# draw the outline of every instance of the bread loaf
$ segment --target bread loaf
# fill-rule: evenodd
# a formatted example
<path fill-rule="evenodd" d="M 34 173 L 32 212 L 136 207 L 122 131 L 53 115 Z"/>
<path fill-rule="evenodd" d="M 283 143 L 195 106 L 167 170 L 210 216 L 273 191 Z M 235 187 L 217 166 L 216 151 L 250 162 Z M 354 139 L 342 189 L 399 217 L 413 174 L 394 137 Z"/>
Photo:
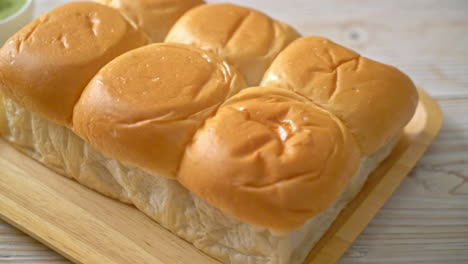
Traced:
<path fill-rule="evenodd" d="M 74 109 L 73 122 L 73 131 L 92 145 L 117 159 L 137 165 L 157 174 L 172 178 L 176 176 L 177 170 L 186 146 L 207 117 L 213 114 L 222 102 L 245 87 L 245 82 L 235 70 L 216 56 L 193 47 L 180 44 L 153 44 L 129 52 L 117 58 L 102 68 L 85 89 Z"/>
<path fill-rule="evenodd" d="M 174 42 L 192 45 L 214 52 L 237 68 L 245 76 L 248 86 L 255 86 L 259 84 L 264 73 L 272 61 L 279 53 L 283 49 L 292 41 L 300 36 L 293 28 L 279 21 L 273 19 L 258 11 L 248 8 L 231 4 L 207 4 L 192 9 L 183 15 L 172 28 L 165 39 L 166 42 Z"/>
<path fill-rule="evenodd" d="M 134 205 L 159 223 L 217 259 L 229 263 L 300 263 L 344 207 L 356 196 L 372 170 L 391 152 L 403 128 L 413 115 L 418 98 L 414 85 L 406 75 L 394 68 L 360 56 L 355 52 L 320 37 L 307 37 L 293 40 L 299 36 L 293 29 L 254 10 L 228 4 L 204 5 L 191 9 L 175 23 L 164 43 L 151 44 L 140 27 L 150 28 L 151 21 L 143 25 L 124 17 L 127 9 L 121 0 L 109 4 L 122 3 L 118 10 L 94 2 L 81 2 L 66 4 L 42 16 L 10 38 L 0 51 L 0 131 L 7 140 L 50 168 L 108 196 Z M 146 10 L 134 8 L 136 16 L 146 16 Z M 128 2 L 128 6 L 138 5 L 144 2 Z M 261 80 L 260 87 L 252 87 Z"/>
<path fill-rule="evenodd" d="M 355 141 L 346 127 L 333 115 L 293 92 L 287 90 L 256 87 L 250 88 L 227 100 L 213 118 L 208 119 L 202 129 L 198 130 L 184 157 L 178 178 L 182 185 L 220 209 L 245 222 L 279 231 L 289 231 L 299 228 L 311 217 L 319 214 L 331 205 L 341 194 L 359 166 L 360 152 Z"/>
<path fill-rule="evenodd" d="M 153 42 L 162 42 L 173 25 L 185 12 L 194 7 L 203 4 L 204 0 L 94 0 L 97 2 L 110 6 L 119 10 L 127 19 L 140 28 L 150 37 Z"/>
<path fill-rule="evenodd" d="M 418 100 L 417 90 L 408 76 L 391 66 L 382 64 L 361 56 L 357 53 L 323 38 L 313 36 L 298 39 L 286 48 L 274 61 L 263 78 L 261 85 L 266 86 L 286 88 L 306 96 L 341 119 L 349 128 L 355 137 L 364 155 L 372 154 L 397 135 L 413 116 Z"/>
<path fill-rule="evenodd" d="M 9 39 L 0 50 L 0 83 L 4 94 L 24 106 L 29 110 L 40 114 L 53 121 L 66 126 L 70 126 L 73 108 L 84 88 L 98 70 L 115 57 L 125 52 L 147 44 L 148 40 L 140 30 L 134 28 L 114 9 L 93 2 L 72 2 L 59 7 L 35 20 Z"/>

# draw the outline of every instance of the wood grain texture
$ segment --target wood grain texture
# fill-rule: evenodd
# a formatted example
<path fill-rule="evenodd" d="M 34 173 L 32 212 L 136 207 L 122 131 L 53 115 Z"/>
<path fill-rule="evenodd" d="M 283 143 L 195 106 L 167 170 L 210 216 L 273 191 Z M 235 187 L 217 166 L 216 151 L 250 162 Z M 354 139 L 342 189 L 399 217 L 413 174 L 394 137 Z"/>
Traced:
<path fill-rule="evenodd" d="M 468 263 L 468 50 L 468 1 L 464 0 L 406 0 L 383 1 L 357 0 L 353 1 L 339 0 L 320 1 L 300 0 L 283 1 L 275 0 L 232 0 L 232 2 L 257 8 L 294 26 L 304 35 L 315 34 L 324 36 L 355 49 L 364 55 L 399 67 L 437 99 L 442 108 L 445 120 L 440 134 L 412 172 L 339 262 L 340 264 L 367 263 Z M 65 259 L 33 239 L 0 220 L 0 263 L 70 263 Z M 67 1 L 50 0 L 36 0 L 36 15 Z"/>

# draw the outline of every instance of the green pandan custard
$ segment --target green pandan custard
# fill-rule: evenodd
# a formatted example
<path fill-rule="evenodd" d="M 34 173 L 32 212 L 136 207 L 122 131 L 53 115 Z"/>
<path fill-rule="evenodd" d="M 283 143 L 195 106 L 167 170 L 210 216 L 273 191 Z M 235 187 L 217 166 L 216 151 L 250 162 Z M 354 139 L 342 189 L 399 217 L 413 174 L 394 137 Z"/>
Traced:
<path fill-rule="evenodd" d="M 8 17 L 14 14 L 20 10 L 22 6 L 24 6 L 26 2 L 26 0 L 0 0 L 0 20 L 3 20 Z"/>

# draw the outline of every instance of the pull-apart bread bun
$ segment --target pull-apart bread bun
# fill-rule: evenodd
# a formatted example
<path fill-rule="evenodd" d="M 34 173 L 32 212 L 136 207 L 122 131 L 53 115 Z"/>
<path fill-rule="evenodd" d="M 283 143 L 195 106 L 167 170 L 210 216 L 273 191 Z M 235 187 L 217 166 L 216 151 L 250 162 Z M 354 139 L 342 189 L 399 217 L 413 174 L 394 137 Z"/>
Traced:
<path fill-rule="evenodd" d="M 247 89 L 232 97 L 220 108 L 215 116 L 207 120 L 203 128 L 199 130 L 187 150 L 183 160 L 178 178 L 182 185 L 220 209 L 247 223 L 281 231 L 288 231 L 299 228 L 307 220 L 328 208 L 341 194 L 359 166 L 360 154 L 359 149 L 353 137 L 340 120 L 325 110 L 293 92 L 282 89 L 255 87 Z"/>
<path fill-rule="evenodd" d="M 78 135 L 103 152 L 122 161 L 126 161 L 163 176 L 174 177 L 187 144 L 206 118 L 213 114 L 225 100 L 246 86 L 241 76 L 226 63 L 213 54 L 188 45 L 163 43 L 149 45 L 129 52 L 117 58 L 105 66 L 93 79 L 86 88 L 74 110 L 73 129 Z"/>
<path fill-rule="evenodd" d="M 245 76 L 248 86 L 254 86 L 259 84 L 264 73 L 278 53 L 300 35 L 289 26 L 271 18 L 262 13 L 255 10 L 231 4 L 207 4 L 192 9 L 182 16 L 176 23 L 170 31 L 165 41 L 183 43 L 192 45 L 215 52 L 230 63 L 238 68 L 241 73 Z"/>
<path fill-rule="evenodd" d="M 368 155 L 373 153 L 399 134 L 414 114 L 418 100 L 417 90 L 409 77 L 394 67 L 380 63 L 361 56 L 357 53 L 321 37 L 304 37 L 293 42 L 276 58 L 266 73 L 261 84 L 263 86 L 286 88 L 300 93 L 337 116 L 348 126 L 355 137 L 364 155 Z"/>
<path fill-rule="evenodd" d="M 142 32 L 134 28 L 122 17 L 118 11 L 106 6 L 90 2 L 74 2 L 59 7 L 35 20 L 9 39 L 0 51 L 0 89 L 4 94 L 29 110 L 64 126 L 70 126 L 73 108 L 85 86 L 99 70 L 108 62 L 117 56 L 127 51 L 147 44 L 147 39 Z"/>
<path fill-rule="evenodd" d="M 194 7 L 205 3 L 203 0 L 94 0 L 97 2 L 108 5 L 121 11 L 123 15 L 133 23 L 139 27 L 151 38 L 153 42 L 162 42 L 173 25 L 185 12 Z"/>

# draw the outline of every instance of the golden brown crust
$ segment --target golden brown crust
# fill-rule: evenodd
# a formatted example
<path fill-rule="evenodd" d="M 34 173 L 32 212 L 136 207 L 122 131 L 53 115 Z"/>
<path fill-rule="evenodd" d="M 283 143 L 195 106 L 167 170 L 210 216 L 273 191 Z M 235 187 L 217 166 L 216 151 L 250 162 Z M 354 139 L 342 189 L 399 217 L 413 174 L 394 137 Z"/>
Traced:
<path fill-rule="evenodd" d="M 263 78 L 262 86 L 280 87 L 292 90 L 304 95 L 339 117 L 351 130 L 361 148 L 364 156 L 374 152 L 400 133 L 403 128 L 413 116 L 418 100 L 417 90 L 410 78 L 396 68 L 373 61 L 321 37 L 305 37 L 292 42 L 275 60 Z"/>
<path fill-rule="evenodd" d="M 93 2 L 74 2 L 59 7 L 35 20 L 9 39 L 0 51 L 0 88 L 6 95 L 22 105 L 27 109 L 59 124 L 69 126 L 71 119 L 73 107 L 85 86 L 98 70 L 113 58 L 127 51 L 147 44 L 147 39 L 141 32 L 136 30 L 114 9 Z"/>
<path fill-rule="evenodd" d="M 162 42 L 166 36 L 170 29 L 181 16 L 190 9 L 199 5 L 204 4 L 204 0 L 94 0 L 97 2 L 108 5 L 121 11 L 123 15 L 139 27 L 151 38 L 153 42 Z"/>
<path fill-rule="evenodd" d="M 359 166 L 360 154 L 358 147 L 349 131 L 336 117 L 302 97 L 288 90 L 256 87 L 247 89 L 230 99 L 220 108 L 215 116 L 207 120 L 203 128 L 198 131 L 193 141 L 187 148 L 179 173 L 178 178 L 182 185 L 223 211 L 228 213 L 245 222 L 275 230 L 288 231 L 299 227 L 308 219 L 323 211 L 337 199 Z"/>
<path fill-rule="evenodd" d="M 216 53 L 238 68 L 240 72 L 244 75 L 249 86 L 258 85 L 262 76 L 272 61 L 278 54 L 283 49 L 291 42 L 300 36 L 297 32 L 287 25 L 271 18 L 262 13 L 252 9 L 230 4 L 207 4 L 195 8 L 189 11 L 179 19 L 171 30 L 166 38 L 165 42 L 175 42 L 193 45 Z"/>
<path fill-rule="evenodd" d="M 214 112 L 221 103 L 244 87 L 245 83 L 239 74 L 215 55 L 187 45 L 162 43 L 149 45 L 129 52 L 117 58 L 105 66 L 93 79 L 86 88 L 74 110 L 73 129 L 81 137 L 100 150 L 120 160 L 139 166 L 157 174 L 168 177 L 174 177 L 185 147 L 204 120 Z"/>

